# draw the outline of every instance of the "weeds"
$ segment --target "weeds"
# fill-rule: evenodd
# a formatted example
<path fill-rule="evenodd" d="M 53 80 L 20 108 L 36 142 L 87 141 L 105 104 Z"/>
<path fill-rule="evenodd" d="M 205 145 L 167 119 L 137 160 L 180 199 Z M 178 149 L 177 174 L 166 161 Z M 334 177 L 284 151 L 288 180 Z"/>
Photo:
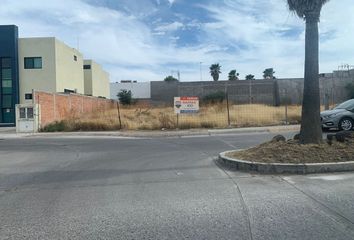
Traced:
<path fill-rule="evenodd" d="M 134 107 L 128 106 L 121 109 L 122 128 L 128 130 L 153 130 L 168 129 L 213 128 L 223 128 L 228 127 L 228 117 L 225 103 L 217 103 L 215 104 L 208 104 L 201 107 L 198 114 L 179 115 L 179 121 L 177 127 L 177 118 L 172 107 L 166 107 L 152 108 L 148 106 L 142 106 Z M 234 105 L 230 106 L 230 122 L 232 126 L 237 127 L 266 126 L 284 124 L 285 120 L 285 106 L 278 107 L 256 104 L 249 104 L 245 105 Z M 59 121 L 47 125 L 41 130 L 46 132 L 67 131 L 110 131 L 119 130 L 119 123 L 116 109 L 105 111 L 98 111 L 92 114 L 81 116 L 80 118 L 74 114 L 70 119 Z M 301 106 L 288 106 L 288 122 L 292 124 L 300 123 L 301 118 Z"/>

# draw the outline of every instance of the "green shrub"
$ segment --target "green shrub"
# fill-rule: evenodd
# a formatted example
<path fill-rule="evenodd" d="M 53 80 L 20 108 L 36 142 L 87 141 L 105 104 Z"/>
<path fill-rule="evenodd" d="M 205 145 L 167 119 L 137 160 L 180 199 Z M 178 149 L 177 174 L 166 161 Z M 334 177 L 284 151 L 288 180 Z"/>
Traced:
<path fill-rule="evenodd" d="M 40 130 L 43 132 L 60 132 L 67 131 L 67 125 L 65 121 L 56 121 L 54 122 L 49 124 L 45 126 Z"/>
<path fill-rule="evenodd" d="M 121 90 L 117 95 L 118 98 L 120 103 L 122 103 L 124 105 L 131 105 L 133 103 L 132 92 L 129 90 Z"/>

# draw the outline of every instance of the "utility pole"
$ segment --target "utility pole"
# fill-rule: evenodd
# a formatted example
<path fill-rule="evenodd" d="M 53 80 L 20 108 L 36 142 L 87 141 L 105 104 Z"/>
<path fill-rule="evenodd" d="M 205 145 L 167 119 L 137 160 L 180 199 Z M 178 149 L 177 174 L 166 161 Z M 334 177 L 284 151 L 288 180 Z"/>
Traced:
<path fill-rule="evenodd" d="M 180 72 L 178 69 L 177 71 L 171 70 L 171 76 L 175 77 L 174 76 L 174 73 L 177 73 L 177 78 L 179 82 L 180 80 Z"/>

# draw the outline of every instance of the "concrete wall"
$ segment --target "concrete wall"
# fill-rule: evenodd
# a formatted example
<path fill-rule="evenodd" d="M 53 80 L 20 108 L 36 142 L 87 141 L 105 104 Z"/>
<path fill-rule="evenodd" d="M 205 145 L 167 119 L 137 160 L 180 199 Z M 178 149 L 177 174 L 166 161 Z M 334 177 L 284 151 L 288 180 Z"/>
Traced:
<path fill-rule="evenodd" d="M 59 40 L 55 39 L 55 50 L 56 72 L 56 92 L 64 92 L 64 89 L 75 90 L 80 94 L 84 94 L 84 84 L 83 61 L 83 57 L 81 53 L 77 50 L 68 46 Z M 74 59 L 76 55 L 76 60 Z"/>
<path fill-rule="evenodd" d="M 210 94 L 218 92 L 228 92 L 230 101 L 232 101 L 236 104 L 255 103 L 262 103 L 271 105 L 276 104 L 277 98 L 277 90 L 276 81 L 270 80 L 253 80 L 249 81 L 238 81 L 198 82 L 151 82 L 151 99 L 154 104 L 173 104 L 173 97 L 178 96 L 196 96 L 201 99 Z"/>
<path fill-rule="evenodd" d="M 56 90 L 56 75 L 55 52 L 55 38 L 19 38 L 19 59 L 20 103 L 25 103 L 25 93 L 32 93 L 32 89 L 55 92 Z M 42 57 L 42 69 L 24 69 L 24 57 Z"/>
<path fill-rule="evenodd" d="M 116 108 L 116 102 L 112 100 L 105 99 L 76 94 L 70 94 L 52 93 L 39 91 L 35 91 L 33 102 L 40 105 L 41 113 L 40 117 L 41 127 L 53 122 L 71 118 L 74 117 L 78 117 L 99 111 L 103 111 L 111 109 Z"/>
<path fill-rule="evenodd" d="M 254 103 L 271 104 L 286 104 L 301 104 L 303 92 L 303 78 L 291 78 L 287 79 L 265 80 L 253 80 L 249 81 L 245 80 L 236 81 L 200 82 L 165 82 L 161 81 L 151 82 L 151 99 L 154 104 L 172 104 L 174 96 L 198 96 L 201 100 L 207 95 L 216 92 L 223 92 L 227 89 L 229 95 L 229 99 L 236 104 Z M 345 86 L 349 83 L 354 83 L 354 70 L 348 71 L 334 71 L 333 73 L 321 74 L 320 83 L 321 103 L 324 104 L 326 100 L 331 104 L 337 104 L 348 99 L 348 93 Z"/>
<path fill-rule="evenodd" d="M 84 69 L 84 76 L 85 94 L 93 96 L 100 97 L 110 98 L 110 89 L 109 74 L 105 71 L 102 69 L 101 65 L 100 65 L 95 62 L 91 60 L 84 60 L 84 65 L 90 65 L 92 69 Z"/>
<path fill-rule="evenodd" d="M 113 99 L 117 99 L 117 94 L 122 90 L 131 90 L 132 92 L 133 98 L 138 99 L 149 99 L 152 97 L 151 94 L 151 86 L 150 82 L 139 82 L 137 83 L 111 83 L 110 86 L 110 98 Z"/>
<path fill-rule="evenodd" d="M 344 101 L 348 99 L 348 93 L 345 86 L 349 83 L 354 83 L 354 71 L 350 75 L 349 72 L 340 73 L 336 72 L 333 74 L 328 74 L 324 77 L 320 77 L 320 85 L 321 103 L 324 104 L 326 97 L 331 105 L 336 104 Z M 303 84 L 303 78 L 298 78 L 296 79 L 278 79 L 279 92 L 280 96 L 281 103 L 284 103 L 286 101 L 291 104 L 302 104 Z"/>

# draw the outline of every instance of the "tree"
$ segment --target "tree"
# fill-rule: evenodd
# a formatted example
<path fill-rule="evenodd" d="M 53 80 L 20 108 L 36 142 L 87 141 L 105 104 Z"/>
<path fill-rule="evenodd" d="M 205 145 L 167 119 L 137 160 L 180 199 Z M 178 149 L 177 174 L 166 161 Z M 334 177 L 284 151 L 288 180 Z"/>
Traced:
<path fill-rule="evenodd" d="M 230 81 L 239 80 L 238 75 L 239 77 L 239 72 L 238 74 L 236 70 L 232 70 L 229 72 L 228 79 Z"/>
<path fill-rule="evenodd" d="M 122 103 L 124 105 L 128 105 L 132 104 L 133 100 L 132 96 L 132 92 L 129 90 L 124 90 L 124 89 L 120 91 L 117 95 L 118 98 L 120 103 Z"/>
<path fill-rule="evenodd" d="M 274 74 L 275 73 L 273 69 L 274 68 L 268 68 L 264 70 L 263 73 L 263 78 L 266 79 L 275 79 Z"/>
<path fill-rule="evenodd" d="M 178 79 L 177 79 L 172 76 L 168 76 L 163 80 L 166 82 L 178 82 Z"/>
<path fill-rule="evenodd" d="M 245 79 L 248 80 L 255 80 L 254 76 L 255 78 L 255 76 L 251 74 L 247 74 L 249 75 L 246 75 Z"/>
<path fill-rule="evenodd" d="M 220 63 L 215 63 L 217 64 L 212 64 L 210 67 L 210 73 L 213 78 L 214 81 L 218 81 L 219 79 L 219 74 L 222 72 L 220 71 L 221 67 L 219 64 Z"/>
<path fill-rule="evenodd" d="M 320 103 L 319 80 L 319 38 L 318 23 L 320 19 L 320 13 L 323 5 L 330 0 L 287 0 L 289 10 L 295 12 L 300 18 L 305 20 L 306 25 L 305 38 L 305 54 L 304 85 L 302 109 L 302 115 L 300 135 L 300 142 L 303 144 L 318 143 L 322 142 L 322 133 L 320 117 Z"/>

